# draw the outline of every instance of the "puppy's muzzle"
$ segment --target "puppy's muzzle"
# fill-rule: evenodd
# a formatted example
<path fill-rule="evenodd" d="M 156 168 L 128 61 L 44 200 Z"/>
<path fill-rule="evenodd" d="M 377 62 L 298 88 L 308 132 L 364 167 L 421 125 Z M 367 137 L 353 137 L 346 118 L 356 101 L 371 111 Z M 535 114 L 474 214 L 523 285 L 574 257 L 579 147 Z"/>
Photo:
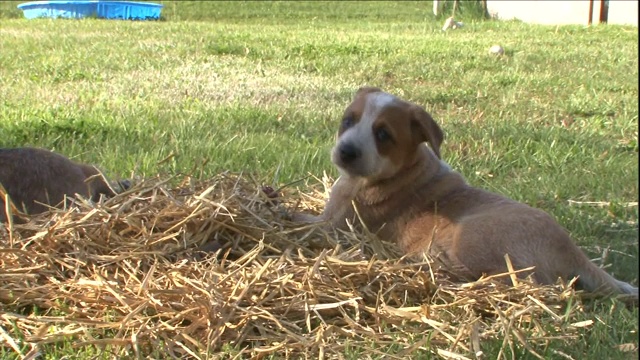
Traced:
<path fill-rule="evenodd" d="M 346 165 L 351 164 L 361 157 L 361 150 L 350 143 L 346 143 L 341 145 L 338 150 L 340 162 Z"/>

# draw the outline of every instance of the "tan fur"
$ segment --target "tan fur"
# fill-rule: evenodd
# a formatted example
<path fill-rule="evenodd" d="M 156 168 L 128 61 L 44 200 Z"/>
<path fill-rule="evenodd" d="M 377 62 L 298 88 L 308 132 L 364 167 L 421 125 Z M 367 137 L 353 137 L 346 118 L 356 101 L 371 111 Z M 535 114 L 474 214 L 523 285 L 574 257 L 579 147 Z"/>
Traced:
<path fill-rule="evenodd" d="M 459 278 L 472 280 L 484 276 L 508 272 L 504 256 L 509 255 L 514 268 L 521 269 L 535 266 L 533 278 L 540 283 L 551 284 L 561 278 L 568 280 L 579 275 L 579 284 L 588 291 L 606 293 L 626 293 L 638 296 L 638 289 L 615 279 L 592 263 L 572 241 L 565 230 L 547 213 L 504 197 L 468 185 L 462 176 L 439 159 L 439 148 L 443 138 L 441 129 L 424 109 L 396 98 L 392 102 L 375 94 L 382 92 L 375 88 L 365 88 L 358 91 L 354 100 L 344 113 L 346 118 L 376 113 L 376 119 L 357 118 L 347 123 L 354 124 L 349 128 L 341 127 L 331 158 L 341 171 L 341 176 L 333 186 L 323 214 L 319 217 L 297 216 L 293 220 L 308 221 L 326 221 L 338 228 L 346 228 L 346 220 L 356 222 L 353 203 L 366 227 L 383 239 L 396 242 L 408 254 L 420 256 L 426 252 Z M 375 136 L 378 126 L 386 127 L 393 141 L 377 141 L 375 158 L 385 169 L 372 168 L 371 174 L 363 174 L 360 162 L 366 156 L 344 156 L 345 149 L 349 155 L 362 136 Z M 372 129 L 355 128 L 363 124 L 374 124 Z M 383 109 L 375 108 L 380 104 L 385 104 Z M 359 143 L 368 144 L 370 138 Z M 431 149 L 423 143 L 429 142 Z"/>
<path fill-rule="evenodd" d="M 70 198 L 78 194 L 96 201 L 99 199 L 100 195 L 113 196 L 114 192 L 98 169 L 93 166 L 77 163 L 59 154 L 44 149 L 30 148 L 24 148 L 0 149 L 0 182 L 10 197 L 11 201 L 19 211 L 28 214 L 35 214 L 45 212 L 49 206 L 57 206 L 61 204 L 66 196 Z M 4 199 L 0 199 L 0 222 L 7 221 Z"/>

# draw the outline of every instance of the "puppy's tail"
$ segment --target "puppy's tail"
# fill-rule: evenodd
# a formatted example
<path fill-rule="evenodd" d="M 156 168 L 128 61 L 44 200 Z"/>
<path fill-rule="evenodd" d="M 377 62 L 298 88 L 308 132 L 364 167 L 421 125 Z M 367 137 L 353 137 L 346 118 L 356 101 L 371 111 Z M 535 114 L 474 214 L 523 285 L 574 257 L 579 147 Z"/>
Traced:
<path fill-rule="evenodd" d="M 585 257 L 585 262 L 581 269 L 578 270 L 579 277 L 578 282 L 584 289 L 590 292 L 606 295 L 606 296 L 623 294 L 624 295 L 628 295 L 637 300 L 639 295 L 638 288 L 631 285 L 631 284 L 618 280 L 597 266 Z"/>

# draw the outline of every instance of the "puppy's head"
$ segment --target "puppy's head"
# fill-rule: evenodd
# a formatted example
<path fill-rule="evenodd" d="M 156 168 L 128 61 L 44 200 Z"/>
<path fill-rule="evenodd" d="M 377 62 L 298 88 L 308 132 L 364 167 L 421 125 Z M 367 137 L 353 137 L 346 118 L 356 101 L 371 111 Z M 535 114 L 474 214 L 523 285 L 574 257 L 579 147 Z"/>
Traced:
<path fill-rule="evenodd" d="M 332 151 L 332 160 L 342 174 L 374 180 L 390 178 L 403 168 L 410 166 L 415 162 L 419 147 L 424 142 L 428 142 L 435 156 L 440 157 L 440 145 L 443 139 L 442 131 L 432 118 L 422 107 L 402 100 L 377 88 L 367 87 L 358 90 L 353 101 L 345 111 L 339 131 L 336 144 Z"/>
<path fill-rule="evenodd" d="M 114 196 L 118 193 L 128 190 L 131 186 L 131 182 L 126 179 L 113 182 L 109 182 L 102 172 L 97 168 L 95 166 L 83 164 L 78 164 L 78 165 L 86 177 L 85 182 L 87 185 L 90 199 L 95 202 L 99 201 L 102 194 L 108 198 Z"/>

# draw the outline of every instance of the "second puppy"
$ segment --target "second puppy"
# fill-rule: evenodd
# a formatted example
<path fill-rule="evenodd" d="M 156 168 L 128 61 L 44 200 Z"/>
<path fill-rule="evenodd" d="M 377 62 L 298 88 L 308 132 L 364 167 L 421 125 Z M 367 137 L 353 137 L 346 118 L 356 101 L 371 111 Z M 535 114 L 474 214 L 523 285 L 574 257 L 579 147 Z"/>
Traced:
<path fill-rule="evenodd" d="M 71 198 L 78 194 L 97 202 L 102 194 L 108 197 L 115 196 L 115 190 L 96 167 L 75 162 L 60 154 L 43 149 L 25 147 L 21 148 L 0 148 L 0 183 L 19 212 L 27 214 L 35 214 L 45 212 L 49 206 L 56 206 L 61 205 L 65 197 Z M 7 218 L 5 207 L 4 197 L 0 197 L 0 222 L 5 222 Z M 122 181 L 118 184 L 126 189 L 129 185 L 128 181 Z"/>

